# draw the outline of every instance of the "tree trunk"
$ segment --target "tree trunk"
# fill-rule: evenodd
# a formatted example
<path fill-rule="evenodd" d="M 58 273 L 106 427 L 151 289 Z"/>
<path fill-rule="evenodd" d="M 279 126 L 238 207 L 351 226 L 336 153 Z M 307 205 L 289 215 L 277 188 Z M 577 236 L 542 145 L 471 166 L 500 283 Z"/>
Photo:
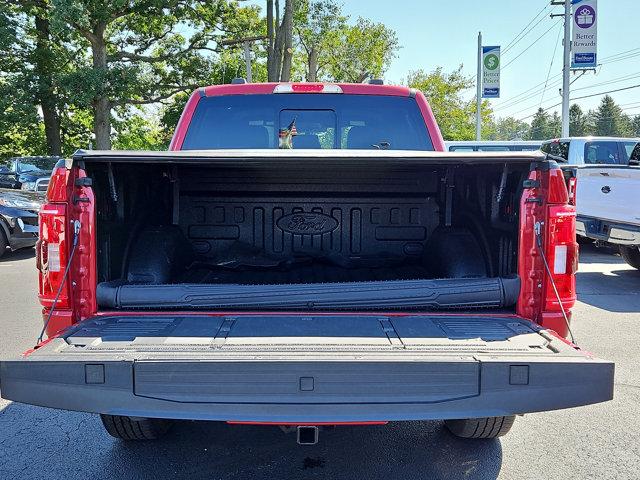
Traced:
<path fill-rule="evenodd" d="M 289 82 L 291 78 L 292 61 L 293 53 L 293 0 L 285 0 L 285 10 L 282 23 L 283 31 L 283 39 L 284 47 L 282 64 L 281 81 Z"/>
<path fill-rule="evenodd" d="M 111 103 L 106 92 L 101 89 L 96 94 L 93 101 L 94 117 L 94 122 L 95 148 L 102 150 L 111 150 L 111 124 L 110 119 Z M 106 25 L 102 24 L 97 24 L 93 31 L 92 48 L 93 69 L 104 79 L 107 73 L 107 55 L 106 42 L 104 36 Z"/>
<path fill-rule="evenodd" d="M 279 0 L 275 0 L 275 26 L 276 24 L 275 33 L 274 49 L 273 60 L 273 81 L 280 81 L 281 69 L 284 47 L 283 25 L 280 24 L 280 7 Z"/>
<path fill-rule="evenodd" d="M 319 51 L 313 46 L 308 53 L 308 71 L 306 80 L 309 82 L 316 82 L 317 80 L 319 66 L 318 68 Z"/>
<path fill-rule="evenodd" d="M 274 14 L 273 9 L 274 7 L 273 0 L 267 0 L 267 35 L 268 39 L 267 44 L 267 69 L 268 81 L 273 82 L 278 80 L 278 76 L 275 67 L 275 54 L 274 50 L 275 44 L 274 21 Z"/>
<path fill-rule="evenodd" d="M 39 14 L 35 16 L 36 37 L 35 56 L 35 64 L 38 81 L 37 94 L 37 100 L 41 107 L 44 121 L 47 150 L 50 155 L 60 156 L 62 155 L 60 122 L 54 90 L 53 83 L 54 60 L 50 47 L 50 40 L 49 20 Z"/>

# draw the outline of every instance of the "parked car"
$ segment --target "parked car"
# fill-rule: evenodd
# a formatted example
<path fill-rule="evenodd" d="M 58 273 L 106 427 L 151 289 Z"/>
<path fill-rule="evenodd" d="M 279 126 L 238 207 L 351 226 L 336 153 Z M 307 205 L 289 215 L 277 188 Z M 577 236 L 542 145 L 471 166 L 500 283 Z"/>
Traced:
<path fill-rule="evenodd" d="M 587 165 L 577 168 L 577 200 L 578 212 L 576 228 L 578 234 L 590 239 L 618 245 L 623 259 L 634 268 L 640 269 L 640 206 L 637 200 L 637 196 L 640 189 L 640 143 L 636 143 L 628 157 L 627 164 Z"/>
<path fill-rule="evenodd" d="M 543 141 L 532 141 L 515 140 L 511 141 L 449 141 L 445 142 L 447 152 L 448 151 L 458 151 L 456 152 L 470 151 L 494 152 L 501 151 L 534 151 L 540 149 Z"/>
<path fill-rule="evenodd" d="M 59 157 L 50 157 L 43 156 L 39 157 L 17 157 L 9 159 L 9 165 L 0 166 L 0 188 L 20 189 L 24 190 L 40 192 L 46 192 L 48 185 L 50 176 L 54 166 L 60 159 Z"/>
<path fill-rule="evenodd" d="M 9 248 L 12 251 L 23 248 L 33 247 L 38 239 L 38 211 L 45 199 L 44 195 L 39 193 L 0 188 L 0 258 L 4 255 Z"/>
<path fill-rule="evenodd" d="M 299 443 L 316 443 L 320 425 L 442 419 L 454 434 L 466 438 L 493 438 L 507 433 L 518 414 L 591 404 L 612 399 L 614 364 L 598 359 L 566 340 L 576 293 L 575 211 L 558 165 L 539 152 L 447 153 L 424 94 L 404 87 L 361 84 L 267 83 L 222 85 L 200 89 L 189 98 L 168 152 L 78 151 L 70 162 L 57 164 L 40 218 L 39 293 L 48 339 L 18 359 L 0 361 L 2 397 L 18 402 L 100 414 L 107 433 L 125 440 L 156 438 L 165 432 L 170 418 L 297 426 Z"/>
<path fill-rule="evenodd" d="M 630 154 L 640 138 L 595 137 L 571 137 L 549 140 L 542 143 L 541 150 L 545 153 L 551 154 L 561 163 L 563 168 L 568 167 L 575 167 L 585 165 L 628 165 Z"/>

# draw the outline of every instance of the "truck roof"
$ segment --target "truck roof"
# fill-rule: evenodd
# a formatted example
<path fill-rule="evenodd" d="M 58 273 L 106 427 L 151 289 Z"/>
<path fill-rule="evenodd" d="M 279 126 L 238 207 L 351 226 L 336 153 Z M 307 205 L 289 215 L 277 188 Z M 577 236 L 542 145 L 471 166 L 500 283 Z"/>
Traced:
<path fill-rule="evenodd" d="M 262 94 L 283 93 L 290 89 L 292 93 L 338 93 L 338 90 L 345 94 L 360 95 L 411 96 L 413 90 L 405 86 L 358 83 L 328 83 L 318 82 L 314 83 L 300 82 L 272 82 L 270 83 L 252 83 L 234 84 L 214 85 L 200 88 L 197 91 L 203 96 L 238 95 L 245 94 Z M 326 86 L 335 87 L 340 87 L 334 91 L 331 88 L 323 90 Z M 276 88 L 282 91 L 277 92 Z"/>

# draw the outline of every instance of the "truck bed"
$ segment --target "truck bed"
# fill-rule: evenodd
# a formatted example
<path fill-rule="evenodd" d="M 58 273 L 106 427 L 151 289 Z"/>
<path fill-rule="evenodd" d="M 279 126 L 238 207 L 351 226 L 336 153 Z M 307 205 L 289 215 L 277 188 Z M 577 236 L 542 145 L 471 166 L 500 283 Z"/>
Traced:
<path fill-rule="evenodd" d="M 0 363 L 3 398 L 57 408 L 130 416 L 237 421 L 303 422 L 376 421 L 459 418 L 504 415 L 570 407 L 608 400 L 612 397 L 613 364 L 595 359 L 529 321 L 510 315 L 480 315 L 314 314 L 307 316 L 287 314 L 164 314 L 140 316 L 107 314 L 84 321 L 22 359 Z"/>

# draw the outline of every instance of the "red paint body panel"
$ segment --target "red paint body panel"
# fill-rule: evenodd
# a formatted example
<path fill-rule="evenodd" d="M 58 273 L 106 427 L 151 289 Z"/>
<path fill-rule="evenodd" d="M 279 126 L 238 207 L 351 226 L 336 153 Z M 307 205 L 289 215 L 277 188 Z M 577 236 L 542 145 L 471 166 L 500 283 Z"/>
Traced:
<path fill-rule="evenodd" d="M 528 319 L 535 320 L 539 318 L 542 301 L 542 284 L 544 277 L 544 267 L 536 246 L 535 223 L 545 217 L 543 207 L 534 200 L 538 199 L 542 194 L 541 188 L 524 189 L 520 209 L 520 224 L 518 254 L 518 270 L 521 282 L 521 288 L 516 310 L 519 315 Z M 542 182 L 542 172 L 534 171 L 530 173 L 529 180 L 536 182 Z"/>
<path fill-rule="evenodd" d="M 178 122 L 177 126 L 169 146 L 170 151 L 180 151 L 196 107 L 201 97 L 201 90 L 198 90 L 193 92 L 187 102 Z"/>

